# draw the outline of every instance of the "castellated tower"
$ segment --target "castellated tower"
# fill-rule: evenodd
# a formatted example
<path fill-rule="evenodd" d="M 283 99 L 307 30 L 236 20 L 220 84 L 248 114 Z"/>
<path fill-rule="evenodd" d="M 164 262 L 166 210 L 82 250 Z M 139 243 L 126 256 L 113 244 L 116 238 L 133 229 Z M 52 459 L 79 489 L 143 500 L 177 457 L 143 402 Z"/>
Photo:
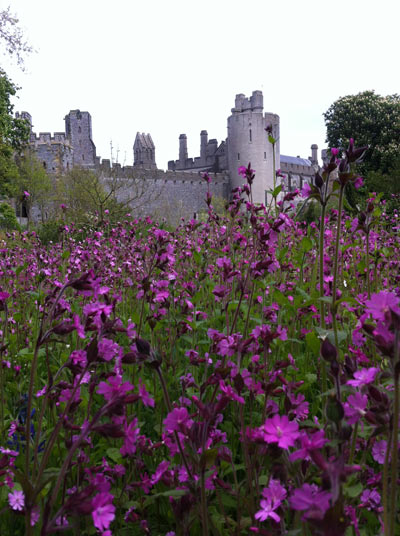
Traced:
<path fill-rule="evenodd" d="M 279 115 L 263 112 L 263 95 L 261 91 L 253 91 L 252 96 L 247 99 L 244 94 L 236 94 L 235 107 L 231 110 L 232 114 L 228 119 L 228 165 L 233 189 L 244 184 L 245 179 L 238 175 L 238 166 L 247 166 L 251 162 L 251 168 L 255 170 L 256 177 L 252 186 L 253 199 L 254 203 L 269 203 L 270 199 L 266 200 L 266 191 L 273 189 L 273 152 L 272 145 L 268 140 L 268 134 L 265 130 L 268 126 L 272 125 L 272 135 L 277 141 L 275 148 L 275 166 L 277 170 L 280 166 L 279 133 Z"/>
<path fill-rule="evenodd" d="M 65 130 L 67 138 L 70 140 L 73 150 L 74 166 L 90 167 L 94 167 L 96 163 L 96 148 L 92 139 L 92 132 L 91 117 L 88 112 L 82 112 L 79 110 L 72 110 L 65 118 Z"/>

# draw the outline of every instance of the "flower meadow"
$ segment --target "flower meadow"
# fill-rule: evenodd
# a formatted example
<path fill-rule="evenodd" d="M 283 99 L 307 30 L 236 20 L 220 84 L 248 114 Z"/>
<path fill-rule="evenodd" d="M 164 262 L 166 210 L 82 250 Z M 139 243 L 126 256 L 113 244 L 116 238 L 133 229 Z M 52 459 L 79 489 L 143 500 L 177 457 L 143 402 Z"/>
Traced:
<path fill-rule="evenodd" d="M 333 149 L 331 159 L 303 193 L 307 201 L 321 204 L 321 220 L 308 225 L 295 215 L 294 205 L 299 191 L 282 195 L 279 186 L 270 193 L 271 203 L 266 207 L 252 204 L 251 189 L 255 174 L 251 167 L 238 169 L 244 180 L 243 188 L 235 190 L 223 216 L 214 212 L 210 192 L 206 199 L 208 211 L 205 221 L 184 221 L 176 228 L 129 216 L 118 224 L 103 222 L 89 230 L 64 224 L 61 242 L 43 246 L 34 231 L 10 234 L 0 243 L 0 344 L 2 364 L 0 371 L 0 535 L 200 535 L 261 535 L 392 536 L 399 534 L 398 469 L 400 342 L 400 225 L 397 212 L 388 217 L 379 196 L 372 195 L 357 217 L 349 217 L 342 208 L 346 184 L 359 180 L 354 168 L 363 151 L 351 144 L 341 160 Z M 328 199 L 336 208 L 328 210 Z"/>

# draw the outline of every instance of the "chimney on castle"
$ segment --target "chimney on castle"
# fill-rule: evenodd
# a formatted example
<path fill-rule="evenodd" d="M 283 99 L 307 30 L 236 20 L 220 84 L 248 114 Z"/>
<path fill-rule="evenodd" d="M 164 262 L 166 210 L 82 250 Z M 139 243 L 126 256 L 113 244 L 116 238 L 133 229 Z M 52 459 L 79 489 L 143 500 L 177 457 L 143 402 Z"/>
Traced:
<path fill-rule="evenodd" d="M 185 164 L 188 157 L 187 146 L 187 138 L 186 134 L 181 134 L 179 137 L 179 162 L 181 167 L 185 167 Z"/>
<path fill-rule="evenodd" d="M 208 134 L 206 130 L 202 130 L 200 134 L 201 141 L 200 150 L 200 156 L 201 162 L 205 164 L 206 162 L 206 152 L 208 140 Z"/>

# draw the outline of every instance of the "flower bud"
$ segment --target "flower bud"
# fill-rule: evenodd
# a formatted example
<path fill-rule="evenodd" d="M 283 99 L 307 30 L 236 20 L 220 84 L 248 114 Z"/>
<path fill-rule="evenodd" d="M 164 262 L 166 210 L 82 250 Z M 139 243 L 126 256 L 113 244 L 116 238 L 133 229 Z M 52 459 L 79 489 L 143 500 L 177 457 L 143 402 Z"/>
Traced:
<path fill-rule="evenodd" d="M 337 424 L 344 418 L 344 410 L 342 405 L 340 401 L 334 396 L 329 398 L 326 408 L 326 415 L 329 420 Z"/>
<path fill-rule="evenodd" d="M 320 351 L 322 358 L 328 362 L 336 361 L 337 357 L 337 350 L 335 346 L 331 343 L 327 337 L 322 342 Z"/>
<path fill-rule="evenodd" d="M 315 175 L 315 184 L 320 190 L 324 183 L 324 182 L 320 174 L 317 172 Z"/>

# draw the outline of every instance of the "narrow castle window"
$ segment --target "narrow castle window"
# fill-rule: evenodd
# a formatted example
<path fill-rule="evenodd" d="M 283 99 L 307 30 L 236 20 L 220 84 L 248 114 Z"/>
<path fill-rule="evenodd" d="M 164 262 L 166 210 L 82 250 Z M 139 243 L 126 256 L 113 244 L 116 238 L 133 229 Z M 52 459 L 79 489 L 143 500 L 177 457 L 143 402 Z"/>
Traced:
<path fill-rule="evenodd" d="M 45 161 L 43 161 L 42 165 L 43 163 L 43 168 L 46 169 L 47 167 L 47 165 Z"/>
<path fill-rule="evenodd" d="M 78 133 L 81 133 L 81 126 L 79 126 L 78 129 Z"/>
<path fill-rule="evenodd" d="M 264 152 L 264 157 L 265 161 L 267 157 L 266 155 L 266 152 Z"/>
<path fill-rule="evenodd" d="M 240 160 L 240 153 L 237 154 L 237 159 Z"/>
<path fill-rule="evenodd" d="M 249 141 L 252 142 L 252 131 L 250 128 L 249 133 Z"/>
<path fill-rule="evenodd" d="M 82 156 L 82 160 L 84 161 L 84 153 Z"/>

